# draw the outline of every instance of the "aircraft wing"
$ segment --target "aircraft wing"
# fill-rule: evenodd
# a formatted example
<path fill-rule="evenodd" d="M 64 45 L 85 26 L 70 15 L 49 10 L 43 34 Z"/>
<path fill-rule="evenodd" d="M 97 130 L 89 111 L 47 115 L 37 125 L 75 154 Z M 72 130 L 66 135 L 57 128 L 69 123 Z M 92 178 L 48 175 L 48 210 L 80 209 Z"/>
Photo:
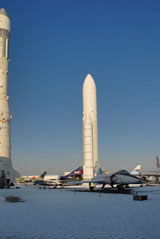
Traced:
<path fill-rule="evenodd" d="M 72 186 L 77 185 L 81 185 L 85 182 L 83 181 L 69 181 L 68 180 L 67 185 L 71 186 L 74 185 Z"/>
<path fill-rule="evenodd" d="M 148 177 L 152 176 L 156 177 L 160 177 L 160 172 L 144 172 L 138 175 L 143 177 L 144 176 L 148 176 Z"/>

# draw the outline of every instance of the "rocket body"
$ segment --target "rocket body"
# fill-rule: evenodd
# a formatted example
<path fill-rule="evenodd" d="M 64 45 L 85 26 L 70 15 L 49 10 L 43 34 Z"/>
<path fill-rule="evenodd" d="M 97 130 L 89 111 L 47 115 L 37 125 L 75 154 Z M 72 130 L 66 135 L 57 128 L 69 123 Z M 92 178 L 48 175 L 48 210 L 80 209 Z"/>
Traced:
<path fill-rule="evenodd" d="M 97 103 L 96 90 L 96 86 L 94 80 L 90 74 L 88 74 L 85 79 L 83 85 L 83 177 L 85 180 L 89 180 L 95 176 L 95 169 L 96 165 L 98 162 L 98 144 L 97 123 Z"/>
<path fill-rule="evenodd" d="M 5 9 L 1 8 L 3 9 L 0 9 L 0 178 L 2 175 L 5 179 L 8 186 L 13 183 L 14 183 L 14 175 L 13 168 L 11 160 L 11 154 L 10 133 L 10 121 L 11 117 L 9 109 L 8 84 L 8 49 L 10 33 L 10 20 Z"/>

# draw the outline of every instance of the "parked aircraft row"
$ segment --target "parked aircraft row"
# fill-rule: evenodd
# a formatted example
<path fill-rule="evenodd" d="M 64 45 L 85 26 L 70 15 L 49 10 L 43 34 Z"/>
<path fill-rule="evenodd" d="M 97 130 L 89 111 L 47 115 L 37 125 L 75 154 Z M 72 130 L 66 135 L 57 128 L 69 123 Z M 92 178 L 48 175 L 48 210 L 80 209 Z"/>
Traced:
<path fill-rule="evenodd" d="M 104 188 L 105 185 L 108 184 L 112 187 L 116 184 L 118 188 L 124 188 L 122 187 L 127 186 L 130 184 L 137 184 L 141 183 L 142 180 L 141 179 L 136 177 L 135 175 L 138 174 L 140 167 L 140 165 L 139 165 L 130 173 L 125 170 L 121 170 L 113 174 L 107 174 L 100 168 L 98 168 L 97 173 L 97 175 L 90 180 L 92 181 L 84 181 L 82 177 L 83 173 L 83 168 L 81 167 L 78 168 L 73 171 L 67 175 L 65 176 L 63 176 L 56 180 L 55 179 L 45 180 L 44 179 L 40 180 L 37 180 L 33 183 L 36 185 L 51 186 L 55 187 L 55 188 L 59 186 L 61 187 L 75 185 L 80 185 L 84 183 L 88 183 L 91 189 L 93 184 L 102 184 L 102 188 Z"/>
<path fill-rule="evenodd" d="M 156 171 L 144 172 L 141 171 L 141 165 L 137 165 L 137 167 L 130 173 L 127 171 L 123 169 L 111 174 L 108 174 L 99 167 L 97 167 L 97 171 L 96 176 L 95 176 L 89 181 L 84 181 L 83 178 L 83 167 L 79 167 L 74 170 L 70 173 L 64 176 L 60 176 L 58 179 L 52 178 L 48 180 L 45 180 L 45 175 L 46 177 L 47 172 L 43 172 L 38 178 L 25 179 L 21 182 L 34 182 L 35 185 L 51 186 L 55 187 L 55 188 L 59 186 L 61 187 L 75 185 L 79 185 L 84 183 L 88 183 L 91 189 L 92 187 L 98 184 L 102 185 L 102 189 L 103 188 L 108 184 L 112 187 L 116 186 L 121 189 L 125 187 L 128 187 L 129 184 L 139 184 L 146 183 L 149 177 L 155 177 L 155 181 L 159 183 L 160 171 Z M 156 159 L 156 168 L 160 168 L 159 160 L 157 156 Z"/>
<path fill-rule="evenodd" d="M 83 171 L 83 167 L 79 166 L 81 167 L 78 167 L 78 168 L 74 170 L 70 173 L 64 176 L 60 176 L 59 179 L 55 179 L 45 180 L 44 179 L 38 180 L 35 181 L 34 184 L 35 185 L 52 186 L 56 188 L 56 187 L 61 186 L 59 187 L 69 186 L 68 182 L 77 181 L 81 181 L 82 179 Z"/>

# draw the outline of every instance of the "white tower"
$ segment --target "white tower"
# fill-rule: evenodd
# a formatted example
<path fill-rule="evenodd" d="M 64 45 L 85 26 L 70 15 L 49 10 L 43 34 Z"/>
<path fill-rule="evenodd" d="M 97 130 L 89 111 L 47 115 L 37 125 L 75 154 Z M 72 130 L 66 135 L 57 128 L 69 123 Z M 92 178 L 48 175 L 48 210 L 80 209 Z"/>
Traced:
<path fill-rule="evenodd" d="M 90 74 L 88 74 L 85 79 L 83 85 L 83 179 L 86 180 L 90 180 L 95 174 L 95 169 L 96 165 L 98 162 L 98 145 L 97 124 L 97 103 L 96 90 L 96 86 L 94 80 Z"/>
<path fill-rule="evenodd" d="M 8 46 L 10 34 L 10 20 L 6 11 L 3 7 L 0 10 L 0 178 L 3 177 L 3 181 L 5 179 L 7 185 L 9 186 L 9 185 L 14 183 L 14 175 L 13 168 L 11 160 L 11 154 L 10 133 L 10 121 L 11 117 L 9 109 L 9 105 L 8 100 L 9 102 L 8 91 L 8 63 L 9 59 L 8 58 Z"/>

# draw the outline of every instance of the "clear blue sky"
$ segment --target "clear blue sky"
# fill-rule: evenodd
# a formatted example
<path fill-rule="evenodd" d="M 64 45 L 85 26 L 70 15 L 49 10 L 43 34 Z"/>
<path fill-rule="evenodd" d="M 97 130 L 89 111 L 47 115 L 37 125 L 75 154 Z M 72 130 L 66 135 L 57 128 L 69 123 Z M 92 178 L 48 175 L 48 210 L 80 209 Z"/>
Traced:
<path fill-rule="evenodd" d="M 160 1 L 138 0 L 78 0 L 63 0 L 59 1 L 51 0 L 1 0 L 1 7 L 5 7 L 11 19 L 10 57 L 9 72 L 9 85 L 10 107 L 13 118 L 11 125 L 12 158 L 14 166 L 22 174 L 38 174 L 45 170 L 50 174 L 60 174 L 64 171 L 69 171 L 83 164 L 82 141 L 82 87 L 84 78 L 88 73 L 92 74 L 97 86 L 98 106 L 99 161 L 101 166 L 110 172 L 124 168 L 130 170 L 138 164 L 142 164 L 142 170 L 155 169 L 155 157 L 160 154 L 160 56 Z"/>

